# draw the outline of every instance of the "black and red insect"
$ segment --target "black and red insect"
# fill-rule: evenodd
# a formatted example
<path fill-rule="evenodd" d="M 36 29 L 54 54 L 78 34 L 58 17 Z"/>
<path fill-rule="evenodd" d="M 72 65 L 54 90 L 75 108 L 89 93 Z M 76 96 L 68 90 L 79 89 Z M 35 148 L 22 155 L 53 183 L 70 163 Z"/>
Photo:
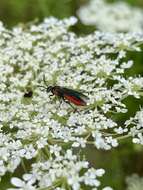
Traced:
<path fill-rule="evenodd" d="M 77 106 L 86 106 L 87 104 L 86 99 L 87 101 L 88 97 L 82 93 L 78 91 L 64 87 L 58 86 L 49 86 L 43 87 L 45 86 L 38 86 L 41 87 L 45 88 L 47 93 L 51 92 L 53 94 L 49 96 L 53 96 L 54 95 L 62 99 L 63 101 L 67 103 L 72 107 L 74 107 L 71 104 L 71 103 Z"/>

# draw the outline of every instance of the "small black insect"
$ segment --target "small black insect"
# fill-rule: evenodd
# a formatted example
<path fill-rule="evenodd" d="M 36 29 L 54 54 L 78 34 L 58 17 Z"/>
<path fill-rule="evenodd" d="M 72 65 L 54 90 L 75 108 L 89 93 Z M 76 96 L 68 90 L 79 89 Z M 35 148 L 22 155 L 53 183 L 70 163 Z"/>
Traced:
<path fill-rule="evenodd" d="M 33 95 L 33 91 L 29 90 L 31 91 L 26 92 L 24 95 L 24 97 L 29 98 L 31 98 Z"/>

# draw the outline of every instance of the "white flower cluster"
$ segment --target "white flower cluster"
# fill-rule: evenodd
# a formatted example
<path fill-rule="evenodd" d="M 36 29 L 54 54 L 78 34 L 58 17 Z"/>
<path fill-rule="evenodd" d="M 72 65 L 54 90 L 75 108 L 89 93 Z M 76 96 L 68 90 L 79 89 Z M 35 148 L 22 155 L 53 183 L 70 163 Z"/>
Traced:
<path fill-rule="evenodd" d="M 142 109 L 136 113 L 135 117 L 131 117 L 130 119 L 125 122 L 126 128 L 129 128 L 129 131 L 128 136 L 133 136 L 133 143 L 142 144 L 143 146 L 143 109 Z"/>
<path fill-rule="evenodd" d="M 109 3 L 108 4 L 106 0 L 91 0 L 88 4 L 81 7 L 78 12 L 79 17 L 84 24 L 89 25 L 95 25 L 99 30 L 107 32 L 142 32 L 143 30 L 143 11 L 139 8 L 132 7 L 125 2 L 123 1 L 118 1 L 113 3 Z"/>
<path fill-rule="evenodd" d="M 103 169 L 99 169 L 89 168 L 89 165 L 87 161 L 79 161 L 78 157 L 75 155 L 73 155 L 71 150 L 67 150 L 65 154 L 63 156 L 61 153 L 61 147 L 55 146 L 52 147 L 51 145 L 50 150 L 54 150 L 54 152 L 52 151 L 50 156 L 48 160 L 44 162 L 38 161 L 37 163 L 33 164 L 32 163 L 32 168 L 31 173 L 27 173 L 23 175 L 23 181 L 20 179 L 15 177 L 11 179 L 12 184 L 16 186 L 18 188 L 13 188 L 8 190 L 24 189 L 29 190 L 37 190 L 36 185 L 35 185 L 37 181 L 41 189 L 45 189 L 43 188 L 48 187 L 48 189 L 56 189 L 56 188 L 61 190 L 61 188 L 57 188 L 62 186 L 62 190 L 70 189 L 77 190 L 81 189 L 81 186 L 86 185 L 84 186 L 89 186 L 95 190 L 100 184 L 100 182 L 97 178 L 102 176 L 104 174 L 104 170 Z"/>
<path fill-rule="evenodd" d="M 76 18 L 65 19 L 61 21 L 54 18 L 50 18 L 38 25 L 34 24 L 24 28 L 20 27 L 16 27 L 11 30 L 6 29 L 1 23 L 0 28 L 0 174 L 1 178 L 7 172 L 12 172 L 14 177 L 16 168 L 21 164 L 26 161 L 32 169 L 23 176 L 23 181 L 17 178 L 12 178 L 12 184 L 16 185 L 19 190 L 35 190 L 52 189 L 52 185 L 57 190 L 71 189 L 75 190 L 82 189 L 81 186 L 90 186 L 96 190 L 101 183 L 96 179 L 104 173 L 102 169 L 96 170 L 89 167 L 86 161 L 80 160 L 72 153 L 75 148 L 85 148 L 87 144 L 91 144 L 100 149 L 110 149 L 119 145 L 117 140 L 120 135 L 126 135 L 128 131 L 126 128 L 120 126 L 114 118 L 114 114 L 127 113 L 127 107 L 122 101 L 130 95 L 139 98 L 142 96 L 143 82 L 143 77 L 135 77 L 125 78 L 124 71 L 132 66 L 133 61 L 127 59 L 126 50 L 140 51 L 139 44 L 143 42 L 143 36 L 138 34 L 112 34 L 96 32 L 87 36 L 81 37 L 73 33 L 68 31 L 69 26 L 76 22 Z M 77 107 L 77 111 L 73 110 L 70 105 L 60 101 L 56 96 L 50 97 L 46 90 L 39 86 L 45 86 L 43 78 L 44 76 L 48 85 L 57 85 L 75 89 L 82 92 L 88 96 L 87 106 Z M 110 187 L 105 187 L 104 190 L 111 189 Z M 139 133 L 140 128 L 136 127 Z"/>
<path fill-rule="evenodd" d="M 143 184 L 143 177 L 138 176 L 137 174 L 133 174 L 133 175 L 127 177 L 126 179 L 127 185 L 128 185 L 127 190 L 142 190 Z"/>

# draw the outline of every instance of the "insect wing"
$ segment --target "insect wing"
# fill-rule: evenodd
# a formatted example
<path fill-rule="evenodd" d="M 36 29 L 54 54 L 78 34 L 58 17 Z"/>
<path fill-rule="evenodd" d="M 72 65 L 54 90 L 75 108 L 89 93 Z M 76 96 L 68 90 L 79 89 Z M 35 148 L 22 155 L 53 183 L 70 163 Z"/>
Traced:
<path fill-rule="evenodd" d="M 62 88 L 62 90 L 64 98 L 76 105 L 81 106 L 85 106 L 86 104 L 86 100 L 88 99 L 87 96 L 86 96 L 80 92 L 70 89 L 66 88 Z"/>
<path fill-rule="evenodd" d="M 74 96 L 68 95 L 64 95 L 64 98 L 73 103 L 76 105 L 81 106 L 85 106 L 86 104 L 86 102 L 85 101 Z"/>

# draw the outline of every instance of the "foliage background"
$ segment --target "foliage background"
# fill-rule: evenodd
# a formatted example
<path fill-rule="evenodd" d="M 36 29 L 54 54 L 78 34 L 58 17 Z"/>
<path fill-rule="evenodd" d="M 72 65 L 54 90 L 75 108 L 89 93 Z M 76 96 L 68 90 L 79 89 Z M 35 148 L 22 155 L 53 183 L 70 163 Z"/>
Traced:
<path fill-rule="evenodd" d="M 100 151 L 90 146 L 85 149 L 86 156 L 88 160 L 90 160 L 91 165 L 98 168 L 105 168 L 106 174 L 102 179 L 104 184 L 107 184 L 117 190 L 122 190 L 126 189 L 125 178 L 133 173 L 136 173 L 143 177 L 143 147 L 139 145 L 132 144 L 129 138 L 126 140 L 122 141 L 119 147 L 115 149 L 108 151 Z M 0 19 L 6 26 L 6 27 L 10 28 L 15 25 L 30 22 L 36 19 L 40 21 L 44 18 L 52 15 L 58 18 L 62 18 L 71 16 L 76 15 L 77 10 L 80 6 L 89 0 L 0 0 Z M 132 69 L 125 74 L 127 75 L 143 75 L 143 53 L 129 53 L 129 57 L 134 58 L 135 63 Z M 85 26 L 78 22 L 78 24 L 71 29 L 79 35 L 88 34 L 96 29 L 93 27 Z M 127 117 L 132 116 L 132 110 L 138 110 L 143 101 L 137 100 L 131 98 L 125 103 L 128 105 L 129 111 Z M 143 0 L 125 0 L 130 4 L 134 6 L 138 6 L 143 8 Z M 6 176 L 1 182 L 1 187 L 6 188 L 7 184 L 7 177 L 11 176 Z M 122 115 L 116 119 L 121 121 L 125 120 Z M 17 173 L 21 172 L 18 169 Z M 109 0 L 112 2 L 113 0 Z M 117 0 L 113 1 L 116 2 Z"/>

